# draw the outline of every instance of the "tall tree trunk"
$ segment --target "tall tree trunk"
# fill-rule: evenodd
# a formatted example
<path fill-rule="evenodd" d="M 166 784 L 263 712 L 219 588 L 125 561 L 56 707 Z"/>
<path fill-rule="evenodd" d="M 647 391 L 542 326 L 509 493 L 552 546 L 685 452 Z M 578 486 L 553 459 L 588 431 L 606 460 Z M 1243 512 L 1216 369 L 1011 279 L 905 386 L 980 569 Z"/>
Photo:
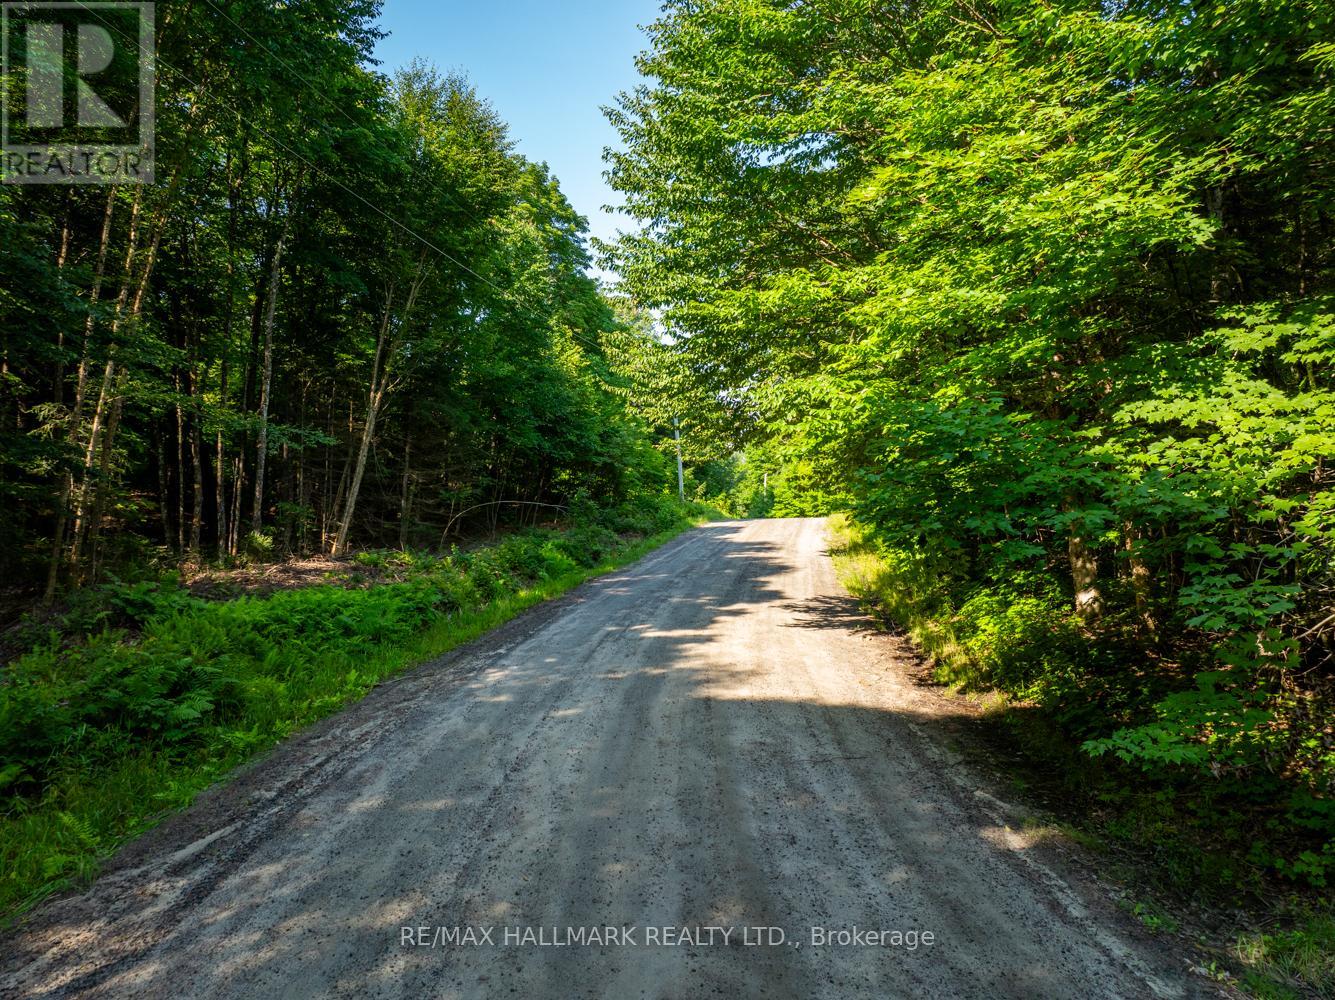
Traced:
<path fill-rule="evenodd" d="M 406 551 L 408 547 L 411 513 L 412 489 L 411 462 L 412 440 L 410 428 L 405 441 L 404 456 L 404 465 L 401 490 L 400 519 L 400 549 Z M 409 423 L 411 429 L 411 419 Z"/>
<path fill-rule="evenodd" d="M 426 260 L 424 252 L 418 262 L 396 334 L 391 337 L 393 325 L 393 290 L 387 290 L 385 309 L 378 337 L 372 372 L 371 385 L 361 441 L 342 519 L 332 553 L 337 557 L 345 554 L 351 525 L 379 410 L 390 384 L 390 376 L 398 345 L 408 326 L 418 296 L 426 278 Z"/>
<path fill-rule="evenodd" d="M 98 409 L 104 412 L 109 404 L 111 413 L 98 441 L 98 420 L 95 415 L 85 459 L 85 474 L 91 472 L 94 456 L 101 450 L 100 473 L 94 484 L 93 515 L 87 517 L 89 484 L 86 478 L 76 507 L 75 524 L 71 545 L 70 566 L 78 579 L 87 579 L 91 574 L 79 571 L 82 550 L 96 566 L 95 546 L 105 508 L 110 466 L 122 407 L 121 391 L 126 383 L 126 372 L 122 365 L 118 372 L 115 355 L 116 338 L 126 321 L 135 322 L 142 316 L 143 304 L 179 176 L 179 169 L 173 175 L 150 226 L 152 236 L 145 251 L 139 274 L 135 275 L 143 191 L 142 187 L 136 191 L 127 242 L 123 276 L 111 324 L 111 341 Z M 86 533 L 87 543 L 82 542 Z"/>
<path fill-rule="evenodd" d="M 239 533 L 242 509 L 242 499 L 245 477 L 245 469 L 242 457 L 239 453 L 234 459 L 233 466 L 233 487 L 232 510 L 230 520 L 230 535 L 228 541 L 227 551 L 232 556 L 236 556 L 239 549 Z"/>
<path fill-rule="evenodd" d="M 86 529 L 86 514 L 93 486 L 92 477 L 107 418 L 108 407 L 117 372 L 114 337 L 128 294 L 138 235 L 139 220 L 142 203 L 142 189 L 138 189 L 132 202 L 121 288 L 117 297 L 112 324 L 112 339 L 109 345 L 97 402 L 94 408 L 85 446 L 81 473 L 72 498 L 72 523 L 69 543 L 68 564 L 71 575 L 77 577 Z M 81 367 L 76 390 L 76 410 L 81 410 L 86 391 L 87 373 L 86 365 Z M 86 321 L 85 340 L 90 340 L 95 320 L 91 312 Z M 110 206 L 104 224 L 104 233 L 110 224 Z M 94 290 L 100 290 L 100 282 Z"/>
<path fill-rule="evenodd" d="M 221 420 L 215 432 L 215 467 L 216 539 L 218 556 L 223 555 L 227 550 L 229 537 L 228 526 L 229 520 L 228 515 L 225 468 L 225 444 Z M 225 410 L 227 398 L 229 366 L 225 353 L 220 373 L 219 406 L 220 410 Z"/>
<path fill-rule="evenodd" d="M 89 310 L 85 322 L 83 342 L 76 378 L 75 397 L 69 420 L 68 441 L 72 448 L 77 445 L 81 428 L 90 360 L 89 353 L 92 333 L 95 327 L 95 312 L 101 295 L 116 199 L 115 187 L 108 191 L 98 251 L 89 298 Z M 44 597 L 45 603 L 50 603 L 54 598 L 57 587 L 75 487 L 75 473 L 71 470 L 65 474 L 56 513 L 56 520 Z"/>
<path fill-rule="evenodd" d="M 57 351 L 52 374 L 52 400 L 58 409 L 63 403 L 65 372 L 64 358 L 65 342 L 65 329 L 62 324 L 57 331 Z M 70 207 L 73 193 L 67 188 L 65 192 L 60 244 L 56 260 L 56 268 L 58 272 L 63 272 L 69 257 L 71 241 Z"/>
<path fill-rule="evenodd" d="M 1131 522 L 1127 520 L 1124 524 L 1124 536 L 1130 582 L 1138 615 L 1146 628 L 1153 633 L 1157 628 L 1151 608 L 1151 588 L 1152 580 L 1150 567 L 1138 550 L 1144 534 Z"/>
<path fill-rule="evenodd" d="M 227 294 L 223 328 L 223 344 L 220 370 L 219 405 L 220 413 L 227 412 L 231 346 L 236 310 L 236 247 L 238 240 L 240 201 L 240 191 L 243 180 L 230 150 L 227 157 L 228 195 L 227 251 Z M 231 535 L 226 480 L 226 453 L 223 426 L 220 419 L 215 435 L 215 464 L 216 544 L 219 557 L 230 552 Z M 246 137 L 243 133 L 242 140 L 244 150 Z"/>
<path fill-rule="evenodd" d="M 252 525 L 254 531 L 259 532 L 263 526 L 265 474 L 267 461 L 269 412 L 270 408 L 273 361 L 273 335 L 282 259 L 291 217 L 290 211 L 286 218 L 274 251 L 269 277 L 263 325 L 264 341 L 260 393 L 259 414 L 260 418 L 256 451 L 256 470 L 254 488 Z"/>
<path fill-rule="evenodd" d="M 382 365 L 388 345 L 393 312 L 393 294 L 391 290 L 387 294 L 373 362 L 370 388 L 362 433 L 342 514 L 332 553 L 336 557 L 340 557 L 346 553 L 348 537 L 368 456 L 383 393 Z"/>
<path fill-rule="evenodd" d="M 100 471 L 93 506 L 94 512 L 88 523 L 89 542 L 87 549 L 92 566 L 90 576 L 96 576 L 98 556 L 97 544 L 107 504 L 107 495 L 111 488 L 109 475 L 115 442 L 123 409 L 124 389 L 128 381 L 128 372 L 121 366 L 112 410 L 101 445 Z M 134 324 L 142 317 L 143 305 L 166 223 L 167 214 L 180 172 L 174 174 L 152 226 L 152 237 L 145 251 L 145 257 L 127 317 L 124 306 L 125 288 L 121 292 L 112 326 L 113 337 L 117 334 L 126 320 Z M 126 262 L 134 260 L 132 256 Z"/>
<path fill-rule="evenodd" d="M 179 401 L 183 390 L 178 372 L 175 378 L 177 401 L 174 407 L 175 421 L 176 500 L 177 554 L 183 557 L 186 550 L 185 481 L 184 471 L 186 446 L 185 437 L 185 421 L 184 410 Z"/>
<path fill-rule="evenodd" d="M 160 426 L 154 434 L 158 484 L 158 498 L 159 514 L 162 526 L 163 545 L 170 549 L 172 544 L 172 537 L 171 518 L 168 500 L 169 492 L 169 480 L 166 461 L 166 451 L 163 433 Z"/>
<path fill-rule="evenodd" d="M 93 412 L 92 422 L 84 455 L 82 474 L 75 505 L 69 557 L 70 572 L 77 578 L 79 565 L 83 556 L 90 492 L 93 488 L 92 477 L 107 419 L 107 415 L 117 374 L 116 362 L 113 355 L 106 361 L 99 397 Z"/>
<path fill-rule="evenodd" d="M 190 424 L 189 444 L 192 476 L 192 495 L 190 529 L 188 543 L 188 556 L 192 564 L 198 564 L 200 560 L 204 495 L 201 418 L 203 410 L 202 388 L 198 368 L 199 363 L 196 357 L 192 359 L 189 380 L 190 396 L 192 400 L 192 418 Z M 197 330 L 194 339 L 196 356 L 198 353 L 198 334 Z"/>

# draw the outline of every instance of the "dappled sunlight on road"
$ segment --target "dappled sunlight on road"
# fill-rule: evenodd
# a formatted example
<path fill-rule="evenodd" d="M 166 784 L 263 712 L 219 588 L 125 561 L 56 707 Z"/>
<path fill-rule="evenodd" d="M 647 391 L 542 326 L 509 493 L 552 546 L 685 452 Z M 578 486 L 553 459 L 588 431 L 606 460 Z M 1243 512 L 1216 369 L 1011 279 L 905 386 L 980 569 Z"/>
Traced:
<path fill-rule="evenodd" d="M 1123 939 L 1112 916 L 1066 885 L 1034 854 L 1043 837 L 1018 830 L 943 743 L 974 715 L 910 681 L 899 645 L 876 632 L 834 581 L 818 521 L 714 524 L 620 572 L 591 583 L 560 604 L 379 690 L 340 720 L 283 748 L 226 798 L 218 815 L 238 821 L 235 833 L 190 860 L 152 870 L 138 879 L 158 900 L 152 914 L 105 879 L 83 905 L 51 908 L 47 930 L 54 940 L 93 920 L 99 949 L 116 940 L 113 959 L 80 981 L 61 970 L 65 949 L 57 943 L 24 986 L 32 997 L 51 997 L 94 983 L 134 996 L 250 996 L 295 990 L 305 995 L 557 996 L 588 983 L 601 995 L 687 996 L 707 987 L 740 996 L 762 989 L 779 996 L 1141 996 L 1164 985 L 1155 954 Z M 754 947 L 551 948 L 483 943 L 441 948 L 404 947 L 399 932 L 415 926 L 729 926 L 762 928 L 863 927 L 933 932 L 937 945 L 922 949 Z"/>

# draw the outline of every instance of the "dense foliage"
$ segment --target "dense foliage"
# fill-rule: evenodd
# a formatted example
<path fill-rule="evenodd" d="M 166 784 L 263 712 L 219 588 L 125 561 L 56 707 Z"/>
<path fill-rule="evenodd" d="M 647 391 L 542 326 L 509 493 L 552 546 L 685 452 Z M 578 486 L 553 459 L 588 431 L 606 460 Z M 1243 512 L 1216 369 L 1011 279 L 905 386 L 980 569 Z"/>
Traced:
<path fill-rule="evenodd" d="M 613 181 L 644 228 L 611 250 L 628 295 L 663 318 L 678 365 L 731 408 L 779 480 L 771 496 L 777 514 L 850 509 L 925 612 L 953 622 L 981 680 L 1046 708 L 1090 754 L 1109 754 L 1214 802 L 1217 810 L 1251 811 L 1254 863 L 1319 885 L 1335 877 L 1335 489 L 1335 7 L 1313 0 L 1141 3 L 1136 0 L 921 0 L 673 0 L 655 26 L 641 68 L 652 80 L 610 109 L 627 149 L 610 155 Z"/>
<path fill-rule="evenodd" d="M 588 273 L 587 227 L 545 168 L 514 153 L 505 125 L 465 80 L 416 63 L 387 78 L 372 68 L 379 0 L 191 0 L 158 7 L 157 183 L 143 187 L 0 186 L 0 565 L 6 581 L 0 648 L 0 913 L 90 867 L 118 843 L 252 753 L 365 692 L 390 672 L 477 631 L 687 520 L 672 495 L 672 468 L 610 367 L 607 347 L 629 331 Z M 369 586 L 309 586 L 283 593 L 205 600 L 181 584 L 203 572 L 312 553 L 343 555 L 383 564 Z M 482 552 L 433 556 L 458 538 L 502 528 L 524 532 Z M 563 533 L 524 527 L 560 521 Z"/>
<path fill-rule="evenodd" d="M 505 125 L 465 81 L 416 64 L 389 79 L 369 69 L 379 0 L 308 0 L 293 6 L 246 0 L 191 0 L 158 9 L 158 183 L 131 187 L 6 187 L 0 191 L 0 328 L 4 337 L 0 388 L 0 566 L 7 580 L 54 596 L 147 555 L 168 564 L 250 554 L 347 550 L 361 545 L 435 545 L 451 533 L 565 507 L 579 494 L 607 506 L 670 488 L 669 469 L 610 386 L 599 337 L 615 329 L 613 310 L 587 274 L 586 226 L 545 168 L 513 153 Z"/>
<path fill-rule="evenodd" d="M 112 849 L 256 753 L 364 695 L 388 676 L 494 627 L 524 608 L 637 555 L 690 524 L 693 515 L 670 498 L 644 499 L 604 512 L 578 500 L 569 530 L 525 529 L 491 545 L 441 554 L 395 550 L 361 550 L 353 560 L 325 561 L 327 582 L 269 592 L 228 593 L 241 584 L 228 576 L 204 596 L 169 577 L 102 585 L 81 591 L 35 649 L 7 664 L 0 702 L 0 919 L 75 876 L 88 875 Z"/>

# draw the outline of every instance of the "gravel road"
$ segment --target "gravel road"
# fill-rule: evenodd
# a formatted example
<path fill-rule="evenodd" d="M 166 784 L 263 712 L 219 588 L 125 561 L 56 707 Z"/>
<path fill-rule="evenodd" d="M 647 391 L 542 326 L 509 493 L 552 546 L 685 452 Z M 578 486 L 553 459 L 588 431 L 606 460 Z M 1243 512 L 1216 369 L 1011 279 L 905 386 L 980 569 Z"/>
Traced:
<path fill-rule="evenodd" d="M 299 736 L 122 852 L 87 894 L 50 902 L 0 944 L 0 995 L 40 997 L 547 997 L 1123 998 L 1215 996 L 1165 940 L 1151 938 L 1117 909 L 1067 850 L 1042 841 L 949 747 L 941 726 L 959 706 L 912 681 L 901 642 L 874 632 L 836 581 L 820 519 L 718 523 L 691 532 L 627 569 L 596 580 L 438 661 L 383 686 L 353 708 Z"/>

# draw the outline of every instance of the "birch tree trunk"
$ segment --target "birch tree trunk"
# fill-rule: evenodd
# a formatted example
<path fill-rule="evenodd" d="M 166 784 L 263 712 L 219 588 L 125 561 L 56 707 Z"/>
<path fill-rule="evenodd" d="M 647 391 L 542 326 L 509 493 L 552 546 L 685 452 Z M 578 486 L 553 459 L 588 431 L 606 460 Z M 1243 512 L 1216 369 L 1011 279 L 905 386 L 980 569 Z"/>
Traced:
<path fill-rule="evenodd" d="M 137 192 L 125 265 L 125 279 L 118 297 L 111 327 L 113 351 L 115 338 L 126 322 L 136 323 L 142 316 L 144 302 L 179 177 L 179 170 L 174 173 L 150 226 L 152 236 L 144 253 L 144 260 L 136 281 L 133 272 L 136 255 L 140 192 Z M 122 411 L 123 395 L 128 375 L 124 365 L 116 372 L 115 357 L 109 352 L 107 374 L 117 374 L 114 384 L 105 376 L 103 384 L 104 397 L 99 400 L 99 407 L 105 405 L 107 389 L 112 389 L 111 413 L 100 443 L 101 456 L 91 515 L 87 519 L 87 555 L 92 567 L 91 573 L 82 574 L 84 579 L 96 572 L 97 558 L 96 547 L 106 506 L 112 456 Z M 76 523 L 71 564 L 78 574 L 80 532 Z M 126 304 L 131 286 L 135 291 L 127 310 Z M 90 459 L 94 442 L 90 434 Z"/>
<path fill-rule="evenodd" d="M 341 556 L 346 553 L 348 536 L 381 404 L 388 390 L 390 375 L 398 348 L 408 325 L 419 293 L 426 277 L 425 252 L 419 259 L 404 308 L 393 336 L 393 288 L 386 293 L 386 305 L 377 341 L 377 347 L 373 363 L 371 386 L 361 440 L 339 530 L 334 544 L 333 555 Z"/>
<path fill-rule="evenodd" d="M 382 362 L 385 356 L 392 319 L 393 295 L 391 290 L 387 295 L 385 308 L 378 336 L 371 378 L 371 384 L 361 438 L 349 487 L 332 553 L 337 558 L 345 554 L 351 525 L 380 406 L 383 396 Z"/>
<path fill-rule="evenodd" d="M 116 438 L 123 409 L 124 389 L 129 377 L 124 366 L 120 366 L 111 411 L 101 445 L 101 456 L 91 515 L 88 520 L 87 533 L 88 537 L 87 550 L 90 568 L 84 579 L 96 575 L 99 555 L 97 547 L 110 489 L 110 473 Z M 133 324 L 142 317 L 143 305 L 166 223 L 167 208 L 171 203 L 177 174 L 168 187 L 168 192 L 153 224 L 153 234 L 146 251 L 134 296 L 127 315 L 123 306 L 125 288 L 122 293 L 112 325 L 113 338 L 127 319 Z"/>
<path fill-rule="evenodd" d="M 71 574 L 76 573 L 81 557 L 92 476 L 105 423 L 108 403 L 116 375 L 115 341 L 109 347 L 98 398 L 93 413 L 84 452 L 81 475 L 73 496 L 72 524 L 68 564 Z M 113 337 L 118 327 L 118 319 L 127 301 L 138 236 L 139 218 L 142 205 L 142 187 L 136 191 L 131 211 L 121 289 L 117 299 L 112 327 Z M 76 410 L 81 410 L 86 387 L 86 365 L 81 365 L 76 392 Z M 90 311 L 85 328 L 85 342 L 89 341 L 95 322 L 94 315 Z M 109 231 L 111 211 L 110 204 L 104 223 L 104 234 Z M 94 287 L 100 291 L 100 282 Z"/>
<path fill-rule="evenodd" d="M 89 298 L 89 313 L 85 320 L 84 337 L 77 371 L 74 401 L 69 419 L 68 440 L 72 448 L 78 443 L 83 416 L 90 360 L 89 355 L 91 337 L 95 327 L 95 311 L 99 302 L 103 285 L 116 199 L 114 188 L 108 192 L 97 256 Z M 75 478 L 72 469 L 64 477 L 56 514 L 56 520 L 43 601 L 48 604 L 53 600 L 58 583 L 75 486 Z"/>

